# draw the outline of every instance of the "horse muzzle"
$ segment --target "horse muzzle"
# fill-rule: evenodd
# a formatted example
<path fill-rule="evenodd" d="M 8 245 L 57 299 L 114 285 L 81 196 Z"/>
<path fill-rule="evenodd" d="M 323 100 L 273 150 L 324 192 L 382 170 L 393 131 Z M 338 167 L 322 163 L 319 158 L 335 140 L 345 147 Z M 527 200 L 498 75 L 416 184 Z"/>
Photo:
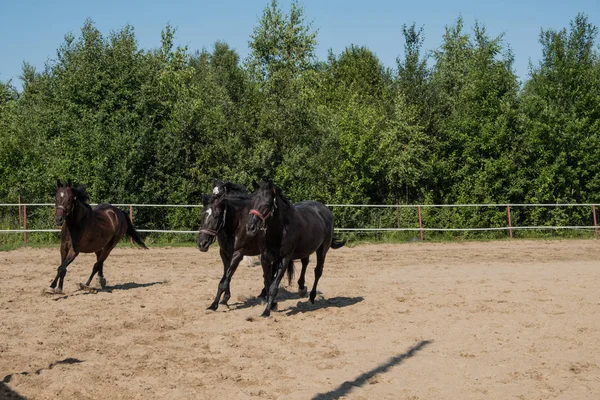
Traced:
<path fill-rule="evenodd" d="M 198 235 L 197 240 L 197 245 L 200 251 L 203 252 L 207 252 L 211 244 L 213 243 L 215 236 L 211 236 L 206 234 L 200 234 Z"/>
<path fill-rule="evenodd" d="M 251 216 L 247 224 L 246 229 L 247 227 L 247 233 L 252 236 L 253 236 L 257 234 L 260 228 L 261 222 L 258 217 L 253 217 Z"/>
<path fill-rule="evenodd" d="M 55 225 L 59 227 L 63 225 L 65 219 L 63 215 L 56 215 L 55 218 Z"/>

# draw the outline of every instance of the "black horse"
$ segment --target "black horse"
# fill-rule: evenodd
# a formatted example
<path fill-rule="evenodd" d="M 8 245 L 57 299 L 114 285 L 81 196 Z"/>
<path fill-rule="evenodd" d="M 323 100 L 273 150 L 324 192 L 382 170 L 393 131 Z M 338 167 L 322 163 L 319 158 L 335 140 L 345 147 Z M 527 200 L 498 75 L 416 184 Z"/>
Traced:
<path fill-rule="evenodd" d="M 284 272 L 282 266 L 287 264 L 290 260 L 308 258 L 310 254 L 316 252 L 317 262 L 313 287 L 310 293 L 310 301 L 314 304 L 317 291 L 317 285 L 321 276 L 326 255 L 330 247 L 336 249 L 344 245 L 345 241 L 334 241 L 334 222 L 332 213 L 324 204 L 314 201 L 303 201 L 293 205 L 282 193 L 280 188 L 269 182 L 256 185 L 247 226 L 249 235 L 256 235 L 261 231 L 265 232 L 264 246 L 261 250 L 261 262 L 279 266 L 274 279 L 269 285 L 267 306 L 262 316 L 269 316 L 271 308 Z M 306 267 L 303 262 L 302 272 L 298 282 L 300 288 L 306 290 L 304 284 Z"/>
<path fill-rule="evenodd" d="M 80 284 L 81 288 L 88 289 L 93 277 L 97 272 L 100 286 L 105 288 L 106 282 L 103 272 L 103 263 L 113 249 L 126 233 L 140 246 L 145 249 L 147 248 L 132 224 L 128 216 L 121 210 L 109 204 L 100 204 L 93 208 L 87 203 L 88 195 L 83 186 L 76 188 L 70 182 L 64 185 L 57 181 L 55 209 L 55 221 L 57 226 L 62 226 L 60 235 L 61 239 L 61 262 L 56 275 L 50 286 L 49 293 L 62 293 L 64 279 L 67 271 L 67 267 L 77 256 L 80 252 L 87 253 L 96 253 L 97 261 L 86 284 Z"/>
<path fill-rule="evenodd" d="M 251 205 L 251 197 L 243 186 L 230 182 L 225 182 L 215 179 L 213 183 L 214 187 L 212 195 L 203 195 L 203 203 L 204 209 L 202 222 L 197 239 L 197 244 L 200 250 L 206 253 L 216 237 L 219 244 L 221 258 L 223 263 L 224 273 L 219 283 L 216 296 L 212 304 L 207 308 L 211 310 L 217 310 L 219 302 L 225 306 L 231 297 L 230 288 L 230 282 L 244 256 L 255 256 L 260 254 L 261 244 L 264 239 L 264 235 L 248 235 L 246 227 Z M 266 269 L 263 265 L 263 278 L 265 285 L 259 297 L 266 298 L 268 282 L 272 280 L 270 264 Z M 290 281 L 293 274 L 293 262 L 289 262 L 287 270 Z M 220 300 L 224 292 L 224 298 Z"/>

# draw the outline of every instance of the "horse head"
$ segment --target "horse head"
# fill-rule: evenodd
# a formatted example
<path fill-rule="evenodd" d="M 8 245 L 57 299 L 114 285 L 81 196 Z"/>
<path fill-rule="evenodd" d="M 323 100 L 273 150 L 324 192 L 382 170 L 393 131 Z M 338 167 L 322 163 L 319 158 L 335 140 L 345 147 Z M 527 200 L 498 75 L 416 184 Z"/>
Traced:
<path fill-rule="evenodd" d="M 76 200 L 76 194 L 75 196 L 70 180 L 68 183 L 64 184 L 57 180 L 57 185 L 55 197 L 55 222 L 57 226 L 61 226 L 64 222 L 72 213 L 75 206 Z"/>
<path fill-rule="evenodd" d="M 253 184 L 255 191 L 252 196 L 253 200 L 247 224 L 247 232 L 251 235 L 257 234 L 259 230 L 267 231 L 267 221 L 275 214 L 277 207 L 277 199 L 281 194 L 281 189 L 269 181 L 258 184 L 254 181 Z"/>
<path fill-rule="evenodd" d="M 203 214 L 202 221 L 197 240 L 197 245 L 201 251 L 206 252 L 215 239 L 219 232 L 223 227 L 225 225 L 226 219 L 227 208 L 222 195 L 214 194 L 212 196 L 208 195 L 203 195 Z"/>

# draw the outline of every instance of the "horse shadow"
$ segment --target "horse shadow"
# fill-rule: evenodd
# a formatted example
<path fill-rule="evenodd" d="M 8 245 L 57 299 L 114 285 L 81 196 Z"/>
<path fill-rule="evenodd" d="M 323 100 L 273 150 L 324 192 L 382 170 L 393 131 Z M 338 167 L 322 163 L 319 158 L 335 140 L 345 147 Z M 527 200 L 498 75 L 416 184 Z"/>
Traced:
<path fill-rule="evenodd" d="M 64 364 L 68 365 L 81 363 L 84 361 L 74 358 L 71 357 L 51 363 L 47 368 L 40 368 L 32 372 L 25 371 L 17 373 L 10 374 L 5 376 L 0 383 L 0 399 L 14 399 L 12 398 L 19 399 L 24 398 L 13 391 L 5 384 L 10 382 L 14 375 L 40 375 L 43 370 L 49 370 L 53 368 L 57 365 Z M 8 395 L 4 396 L 5 395 L 4 391 L 5 387 L 8 392 Z M 15 397 L 10 397 L 10 395 L 17 396 Z"/>
<path fill-rule="evenodd" d="M 292 307 L 287 310 L 286 315 L 289 316 L 295 315 L 304 312 L 333 307 L 340 308 L 354 305 L 364 300 L 364 298 L 360 296 L 356 297 L 347 297 L 339 296 L 334 298 L 317 300 L 314 305 L 308 301 L 299 301 L 295 307 Z M 230 304 L 230 308 L 237 309 L 244 309 L 256 306 L 265 303 L 265 299 L 254 296 L 242 301 Z M 277 302 L 289 300 L 303 300 L 296 291 L 290 291 L 283 287 L 278 289 L 279 290 L 275 300 Z"/>
<path fill-rule="evenodd" d="M 301 313 L 309 311 L 315 311 L 320 309 L 329 308 L 341 308 L 351 306 L 361 302 L 365 299 L 361 296 L 353 297 L 338 296 L 333 298 L 317 300 L 314 305 L 310 301 L 302 302 L 298 302 L 296 306 L 289 309 L 286 313 L 287 316 L 292 316 Z"/>
<path fill-rule="evenodd" d="M 10 388 L 10 387 L 3 382 L 0 382 L 0 399 L 9 400 L 26 400 L 26 398 Z"/>
<path fill-rule="evenodd" d="M 165 281 L 158 281 L 154 282 L 142 283 L 131 282 L 109 286 L 103 287 L 105 288 L 98 290 L 104 292 L 112 293 L 113 290 L 127 290 L 141 288 L 150 287 L 156 285 L 160 285 L 168 283 L 166 279 Z"/>
<path fill-rule="evenodd" d="M 250 308 L 258 305 L 266 303 L 266 299 L 257 296 L 254 296 L 243 299 L 243 300 L 235 303 L 229 304 L 229 307 L 237 310 L 242 309 Z M 298 299 L 300 298 L 297 292 L 293 292 L 288 290 L 284 287 L 280 287 L 277 295 L 275 300 L 276 302 L 288 300 Z"/>
<path fill-rule="evenodd" d="M 419 351 L 434 341 L 431 340 L 423 340 L 415 345 L 405 352 L 392 357 L 386 362 L 360 375 L 352 381 L 345 381 L 336 388 L 326 393 L 320 393 L 312 397 L 312 400 L 321 400 L 336 399 L 347 396 L 354 387 L 360 387 L 365 385 L 372 378 L 379 374 L 385 373 L 393 367 L 402 363 L 407 359 L 412 357 Z"/>
<path fill-rule="evenodd" d="M 109 286 L 105 286 L 104 288 L 95 288 L 85 289 L 81 287 L 71 294 L 61 295 L 52 299 L 55 301 L 64 300 L 70 297 L 74 296 L 95 294 L 101 292 L 111 293 L 115 290 L 127 290 L 140 288 L 149 287 L 156 285 L 161 285 L 169 282 L 165 280 L 166 281 L 161 281 L 145 283 L 141 283 L 131 282 Z M 43 294 L 46 295 L 45 291 Z"/>

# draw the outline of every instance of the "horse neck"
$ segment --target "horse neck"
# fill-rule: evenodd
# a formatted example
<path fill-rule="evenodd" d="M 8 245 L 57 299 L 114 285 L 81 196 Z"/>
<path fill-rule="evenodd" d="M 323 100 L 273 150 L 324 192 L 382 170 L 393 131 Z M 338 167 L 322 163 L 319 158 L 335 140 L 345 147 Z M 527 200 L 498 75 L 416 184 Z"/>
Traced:
<path fill-rule="evenodd" d="M 78 200 L 75 200 L 75 206 L 74 206 L 71 218 L 69 218 L 70 225 L 73 227 L 79 226 L 87 220 L 92 211 L 88 207 Z"/>
<path fill-rule="evenodd" d="M 228 216 L 230 215 L 229 224 L 226 219 L 225 228 L 226 232 L 232 234 L 236 232 L 241 225 L 245 228 L 247 218 L 250 208 L 250 203 L 249 199 L 237 198 L 232 198 L 227 201 L 226 206 Z"/>
<path fill-rule="evenodd" d="M 279 196 L 277 196 L 277 212 L 276 210 L 277 217 L 281 222 L 283 224 L 287 224 L 292 221 L 295 215 L 296 210 L 292 205 L 285 201 Z"/>
<path fill-rule="evenodd" d="M 267 221 L 268 226 L 273 230 L 278 231 L 286 225 L 288 225 L 293 218 L 295 210 L 288 204 L 282 200 L 280 196 L 277 196 L 276 199 L 277 208 L 275 209 L 273 214 Z"/>

